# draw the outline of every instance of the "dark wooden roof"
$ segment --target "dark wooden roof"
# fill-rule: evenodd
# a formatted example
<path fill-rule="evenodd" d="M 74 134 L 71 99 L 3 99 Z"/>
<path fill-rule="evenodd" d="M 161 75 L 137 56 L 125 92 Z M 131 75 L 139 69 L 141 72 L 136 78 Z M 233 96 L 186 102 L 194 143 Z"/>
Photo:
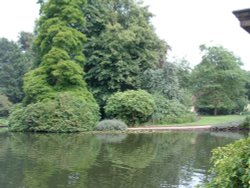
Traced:
<path fill-rule="evenodd" d="M 233 11 L 233 14 L 237 17 L 240 22 L 240 26 L 244 29 L 249 33 L 250 33 L 250 8 L 246 9 L 245 9 Z"/>

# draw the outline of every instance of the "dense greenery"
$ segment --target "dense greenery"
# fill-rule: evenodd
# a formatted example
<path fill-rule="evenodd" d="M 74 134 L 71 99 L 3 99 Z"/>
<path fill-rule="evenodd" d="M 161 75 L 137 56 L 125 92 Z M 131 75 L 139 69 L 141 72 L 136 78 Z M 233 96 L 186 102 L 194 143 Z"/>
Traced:
<path fill-rule="evenodd" d="M 167 123 L 183 123 L 192 122 L 196 120 L 196 116 L 193 112 L 192 114 L 189 109 L 178 101 L 179 100 L 169 100 L 159 94 L 155 94 L 153 95 L 156 106 L 156 108 L 154 112 L 151 117 L 151 121 L 155 124 L 156 123 L 160 124 Z"/>
<path fill-rule="evenodd" d="M 246 128 L 250 129 L 250 116 L 247 116 L 244 121 L 243 123 L 243 127 Z"/>
<path fill-rule="evenodd" d="M 131 126 L 142 123 L 148 121 L 150 117 L 153 113 L 155 109 L 155 103 L 153 98 L 150 94 L 145 91 L 141 90 L 131 90 L 123 92 L 118 92 L 113 95 L 108 99 L 107 104 L 105 107 L 105 111 L 108 117 L 113 118 L 120 119 L 127 123 L 130 127 Z"/>
<path fill-rule="evenodd" d="M 103 120 L 96 125 L 94 129 L 94 130 L 99 131 L 104 131 L 119 130 L 126 130 L 127 128 L 127 126 L 123 121 L 114 119 L 109 119 L 111 120 L 105 119 L 107 120 Z"/>
<path fill-rule="evenodd" d="M 23 86 L 23 80 L 22 78 L 27 71 L 32 67 L 31 56 L 26 53 L 23 53 L 22 50 L 17 43 L 8 40 L 4 38 L 0 38 L 0 93 L 6 95 L 9 99 L 11 102 L 15 103 L 19 102 L 23 99 L 24 95 L 22 88 Z"/>
<path fill-rule="evenodd" d="M 39 19 L 36 24 L 35 33 L 20 32 L 18 42 L 14 43 L 4 39 L 0 39 L 0 93 L 7 96 L 11 102 L 22 102 L 10 116 L 10 130 L 62 132 L 70 132 L 80 130 L 91 130 L 98 121 L 99 112 L 103 118 L 120 118 L 130 125 L 137 124 L 147 121 L 157 123 L 178 123 L 194 121 L 196 116 L 190 111 L 192 105 L 199 113 L 218 114 L 240 113 L 246 105 L 249 85 L 246 80 L 249 73 L 241 69 L 241 61 L 231 52 L 220 46 L 208 46 L 204 45 L 200 47 L 203 54 L 202 61 L 192 70 L 185 59 L 176 59 L 171 63 L 166 60 L 166 56 L 169 46 L 157 36 L 150 21 L 152 15 L 141 2 L 133 0 L 64 0 L 60 1 L 54 0 L 38 0 L 41 6 Z M 70 114 L 83 108 L 81 112 L 75 114 L 80 114 L 89 110 L 90 117 L 83 115 L 77 118 Z M 129 96 L 130 90 L 135 90 L 138 94 Z M 49 121 L 57 123 L 50 123 L 49 128 L 45 125 Z M 59 103 L 67 98 L 67 103 Z M 144 94 L 143 89 L 152 95 Z M 67 112 L 63 109 L 67 106 Z M 100 113 L 98 105 L 101 107 Z"/>
<path fill-rule="evenodd" d="M 0 117 L 7 117 L 9 115 L 10 111 L 11 108 L 13 104 L 10 102 L 7 96 L 0 94 Z"/>
<path fill-rule="evenodd" d="M 41 11 L 41 15 L 37 25 L 37 37 L 35 38 L 34 45 L 36 50 L 38 67 L 25 75 L 24 80 L 24 89 L 25 95 L 23 108 L 19 108 L 13 112 L 10 118 L 10 129 L 14 131 L 37 131 L 60 132 L 68 132 L 90 130 L 98 120 L 98 107 L 92 95 L 87 89 L 86 84 L 83 78 L 84 74 L 82 69 L 82 65 L 84 58 L 82 51 L 86 38 L 81 30 L 85 23 L 84 17 L 82 15 L 82 10 L 85 2 L 81 0 L 68 1 L 64 0 L 61 1 L 51 0 L 43 4 Z"/>
<path fill-rule="evenodd" d="M 94 104 L 86 102 L 80 98 L 73 97 L 69 94 L 64 93 L 60 93 L 58 97 L 53 100 L 44 101 L 30 104 L 25 107 L 18 106 L 13 113 L 9 116 L 10 131 L 19 131 L 42 132 L 67 132 L 88 131 L 92 130 L 96 123 L 99 119 L 98 108 Z"/>
<path fill-rule="evenodd" d="M 141 75 L 142 83 L 142 88 L 153 94 L 159 95 L 159 94 L 168 100 L 172 100 L 177 101 L 184 105 L 184 106 L 189 107 L 192 105 L 192 97 L 191 93 L 186 89 L 188 88 L 182 87 L 180 86 L 180 82 L 184 82 L 184 77 L 187 77 L 188 73 L 186 73 L 184 69 L 181 65 L 173 63 L 167 63 L 162 65 L 162 67 L 155 69 L 150 69 L 146 71 Z"/>
<path fill-rule="evenodd" d="M 211 180 L 211 182 L 207 184 L 207 187 L 215 188 L 226 187 L 224 188 L 236 187 L 249 188 L 250 182 L 250 157 L 249 159 L 250 153 L 250 136 L 248 139 L 236 141 L 235 143 L 228 145 L 225 147 L 218 148 L 213 151 L 213 154 L 212 159 L 213 165 L 212 172 L 215 173 L 215 177 Z"/>
<path fill-rule="evenodd" d="M 165 59 L 167 47 L 165 43 L 158 38 L 150 22 L 152 15 L 147 8 L 133 0 L 88 0 L 87 6 L 85 9 L 85 14 L 87 22 L 85 30 L 84 30 L 88 38 L 88 41 L 85 46 L 84 52 L 86 56 L 85 68 L 86 72 L 86 80 L 99 104 L 102 108 L 106 103 L 107 98 L 115 92 L 141 88 L 141 82 L 140 77 L 142 73 L 148 69 L 154 68 L 160 65 Z"/>
<path fill-rule="evenodd" d="M 247 103 L 245 91 L 246 77 L 245 72 L 240 68 L 241 62 L 239 58 L 235 57 L 233 53 L 224 48 L 220 46 L 216 46 L 208 47 L 202 44 L 201 50 L 204 54 L 202 60 L 200 64 L 196 66 L 192 73 L 193 81 L 193 86 L 194 93 L 196 100 L 196 104 L 195 104 L 198 109 L 212 109 L 214 114 L 217 115 L 219 111 L 226 113 L 233 113 L 242 111 L 244 107 Z"/>

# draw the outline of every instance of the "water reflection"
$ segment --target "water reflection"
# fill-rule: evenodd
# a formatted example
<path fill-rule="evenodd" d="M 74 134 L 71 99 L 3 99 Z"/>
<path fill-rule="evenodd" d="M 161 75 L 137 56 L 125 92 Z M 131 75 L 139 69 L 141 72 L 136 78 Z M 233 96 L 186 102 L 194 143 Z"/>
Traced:
<path fill-rule="evenodd" d="M 213 148 L 224 145 L 245 136 L 239 133 L 181 132 L 171 132 L 167 133 L 147 134 L 95 135 L 73 134 L 40 134 L 4 133 L 0 134 L 0 186 L 6 188 L 49 188 L 64 187 L 81 188 L 85 187 L 92 188 L 100 187 L 105 188 L 128 188 L 194 187 L 194 185 L 207 181 L 209 177 L 208 173 L 210 152 Z"/>

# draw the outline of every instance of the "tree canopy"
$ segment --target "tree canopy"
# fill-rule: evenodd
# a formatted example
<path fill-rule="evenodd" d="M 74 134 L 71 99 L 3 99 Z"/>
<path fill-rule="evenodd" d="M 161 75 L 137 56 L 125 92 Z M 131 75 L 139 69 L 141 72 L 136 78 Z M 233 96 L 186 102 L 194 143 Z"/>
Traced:
<path fill-rule="evenodd" d="M 246 103 L 245 87 L 246 79 L 245 72 L 241 69 L 242 61 L 238 58 L 231 52 L 221 46 L 216 46 L 208 47 L 210 46 L 201 45 L 200 48 L 203 54 L 201 63 L 196 66 L 193 71 L 192 76 L 193 84 L 193 88 L 196 99 L 196 108 L 208 108 L 213 109 L 215 115 L 217 114 L 219 109 L 223 110 L 223 109 L 230 113 L 231 112 L 239 110 L 243 108 Z"/>
<path fill-rule="evenodd" d="M 86 80 L 90 88 L 100 105 L 103 106 L 110 95 L 118 91 L 123 91 L 131 89 L 137 89 L 141 87 L 140 75 L 146 70 L 160 66 L 166 55 L 167 45 L 157 37 L 150 22 L 152 15 L 145 7 L 133 0 L 88 0 L 85 10 L 85 14 L 87 22 L 84 30 L 88 38 L 88 41 L 85 46 L 84 51 L 86 58 L 85 64 L 86 76 Z"/>
<path fill-rule="evenodd" d="M 0 92 L 8 97 L 11 102 L 15 103 L 19 102 L 23 99 L 24 95 L 22 88 L 23 86 L 23 79 L 22 79 L 24 75 L 32 66 L 32 62 L 31 62 L 29 57 L 26 56 L 19 47 L 18 44 L 5 38 L 0 38 Z"/>

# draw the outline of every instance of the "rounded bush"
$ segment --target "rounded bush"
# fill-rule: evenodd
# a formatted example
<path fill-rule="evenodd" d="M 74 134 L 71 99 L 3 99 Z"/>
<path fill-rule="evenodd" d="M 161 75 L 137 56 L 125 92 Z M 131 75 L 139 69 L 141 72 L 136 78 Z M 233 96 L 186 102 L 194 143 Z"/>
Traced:
<path fill-rule="evenodd" d="M 95 126 L 94 130 L 99 131 L 103 131 L 118 130 L 125 130 L 127 129 L 127 125 L 123 122 L 120 120 L 113 119 L 111 120 L 104 120 L 98 123 L 96 127 Z"/>
<path fill-rule="evenodd" d="M 150 94 L 143 90 L 131 90 L 123 92 L 118 92 L 114 94 L 108 99 L 107 104 L 105 107 L 105 112 L 108 117 L 111 118 L 121 119 L 129 125 L 134 125 L 146 122 L 153 113 L 155 108 L 155 104 L 153 98 Z"/>
<path fill-rule="evenodd" d="M 205 186 L 210 188 L 219 187 L 237 187 L 248 188 L 250 184 L 250 136 L 249 138 L 240 140 L 228 145 L 224 147 L 220 147 L 216 149 L 213 150 L 212 161 L 213 165 L 211 170 L 214 175 L 212 179 L 212 180 Z"/>
<path fill-rule="evenodd" d="M 70 132 L 87 131 L 92 130 L 94 126 L 99 120 L 99 107 L 91 103 L 88 103 L 76 97 L 71 97 L 73 96 L 66 94 L 61 94 L 53 100 L 49 100 L 44 102 L 40 102 L 23 107 L 20 106 L 15 109 L 9 118 L 9 127 L 11 131 L 21 131 L 44 132 Z"/>
<path fill-rule="evenodd" d="M 152 113 L 151 121 L 154 123 L 183 123 L 195 121 L 196 117 L 197 116 L 193 113 L 189 111 L 189 109 L 178 101 L 173 100 L 169 100 L 159 94 L 155 94 L 153 95 L 156 106 L 156 108 L 153 114 Z"/>
<path fill-rule="evenodd" d="M 7 117 L 9 114 L 11 108 L 13 104 L 9 101 L 8 97 L 2 94 L 0 94 L 0 117 Z"/>

